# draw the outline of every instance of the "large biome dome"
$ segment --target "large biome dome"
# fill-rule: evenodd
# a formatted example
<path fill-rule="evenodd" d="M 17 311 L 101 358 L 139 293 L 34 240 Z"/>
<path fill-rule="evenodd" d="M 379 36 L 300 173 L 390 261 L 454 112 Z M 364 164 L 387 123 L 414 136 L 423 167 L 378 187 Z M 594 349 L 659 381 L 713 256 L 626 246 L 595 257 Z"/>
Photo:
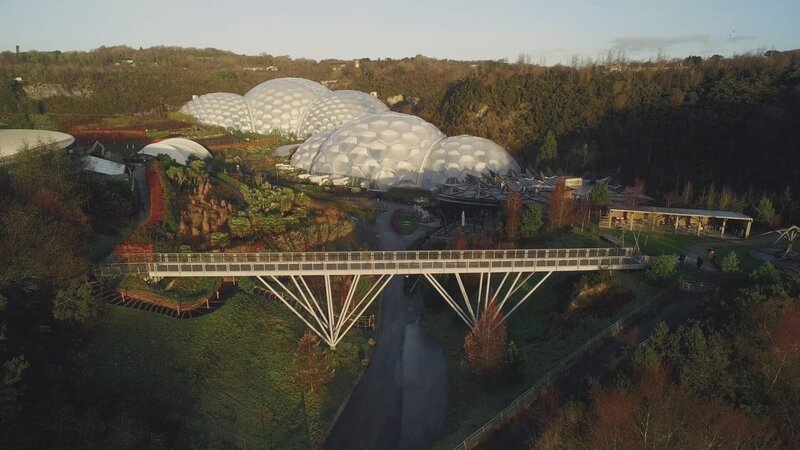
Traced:
<path fill-rule="evenodd" d="M 300 135 L 300 129 L 304 115 L 313 103 L 330 93 L 329 89 L 322 85 L 313 81 L 299 78 L 278 78 L 261 83 L 248 92 L 244 96 L 251 108 L 253 120 L 254 131 L 264 134 L 268 134 L 275 131 L 285 134 Z"/>
<path fill-rule="evenodd" d="M 375 97 L 360 91 L 348 90 L 340 90 L 323 97 L 311 106 L 306 113 L 303 119 L 299 136 L 311 136 L 318 133 L 334 131 L 345 123 L 367 115 L 378 114 L 388 111 L 388 107 Z"/>
<path fill-rule="evenodd" d="M 420 185 L 423 189 L 431 189 L 440 185 L 450 178 L 462 179 L 466 174 L 479 175 L 488 171 L 503 173 L 509 170 L 519 172 L 519 165 L 504 148 L 490 140 L 479 137 L 467 135 L 460 135 L 443 139 L 433 146 L 427 158 Z"/>
<path fill-rule="evenodd" d="M 261 83 L 242 96 L 230 93 L 213 93 L 200 96 L 185 104 L 180 111 L 196 118 L 200 123 L 245 131 L 251 131 L 263 134 L 277 133 L 294 135 L 303 138 L 319 133 L 333 131 L 347 122 L 367 115 L 385 112 L 389 109 L 379 99 L 363 92 L 350 90 L 331 91 L 320 83 L 300 78 L 278 78 Z"/>
<path fill-rule="evenodd" d="M 445 137 L 435 126 L 415 116 L 392 112 L 386 112 L 381 114 L 366 116 L 347 123 L 332 134 L 321 146 L 309 170 L 318 173 L 329 173 L 373 180 L 382 188 L 405 184 L 419 185 L 419 180 L 423 163 L 429 148 L 436 142 Z"/>
<path fill-rule="evenodd" d="M 195 117 L 202 124 L 225 127 L 248 132 L 253 130 L 252 120 L 247 102 L 244 97 L 236 94 L 228 93 L 212 93 L 203 95 L 185 104 L 179 112 Z"/>

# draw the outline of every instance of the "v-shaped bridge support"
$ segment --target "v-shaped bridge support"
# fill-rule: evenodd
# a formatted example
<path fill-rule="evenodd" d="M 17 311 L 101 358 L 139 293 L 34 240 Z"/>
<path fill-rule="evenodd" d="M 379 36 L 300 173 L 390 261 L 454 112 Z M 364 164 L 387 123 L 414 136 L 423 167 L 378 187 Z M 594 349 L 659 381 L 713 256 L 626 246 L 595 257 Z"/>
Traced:
<path fill-rule="evenodd" d="M 282 282 L 277 276 L 257 277 L 274 296 L 300 319 L 333 350 L 380 294 L 392 278 L 393 274 L 385 274 L 377 276 L 362 276 L 357 274 L 353 276 L 346 293 L 338 292 L 335 296 L 330 275 L 324 275 L 323 292 L 315 292 L 309 286 L 306 277 L 299 275 L 287 276 Z"/>
<path fill-rule="evenodd" d="M 470 328 L 474 328 L 482 311 L 486 309 L 490 303 L 496 303 L 498 312 L 503 314 L 502 320 L 507 320 L 510 315 L 532 296 L 532 295 L 549 277 L 553 272 L 509 272 L 505 273 L 497 286 L 492 286 L 492 272 L 480 273 L 477 292 L 468 292 L 460 273 L 454 273 L 461 295 L 461 301 L 456 300 L 433 274 L 422 274 L 425 278 L 443 298 L 454 311 Z M 531 288 L 524 288 L 536 273 L 544 273 L 542 277 Z M 513 279 L 509 284 L 509 277 Z M 505 306 L 508 311 L 503 311 Z"/>

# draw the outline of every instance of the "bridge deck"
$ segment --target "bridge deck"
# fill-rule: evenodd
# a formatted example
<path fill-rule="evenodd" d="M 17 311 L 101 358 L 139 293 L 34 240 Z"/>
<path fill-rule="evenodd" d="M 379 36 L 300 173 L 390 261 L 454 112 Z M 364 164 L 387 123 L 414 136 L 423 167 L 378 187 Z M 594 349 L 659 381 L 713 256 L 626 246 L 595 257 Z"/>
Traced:
<path fill-rule="evenodd" d="M 573 248 L 569 249 L 545 249 L 402 251 L 255 253 L 164 253 L 128 255 L 115 263 L 97 266 L 95 271 L 96 275 L 143 274 L 158 277 L 249 276 L 417 274 L 580 271 L 641 269 L 643 265 L 633 248 Z"/>

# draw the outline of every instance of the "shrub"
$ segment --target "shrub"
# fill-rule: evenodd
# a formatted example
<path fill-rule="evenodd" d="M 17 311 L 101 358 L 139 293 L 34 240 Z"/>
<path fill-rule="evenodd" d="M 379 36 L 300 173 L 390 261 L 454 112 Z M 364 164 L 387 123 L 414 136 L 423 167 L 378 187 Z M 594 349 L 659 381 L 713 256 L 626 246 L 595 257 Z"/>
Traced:
<path fill-rule="evenodd" d="M 647 275 L 652 281 L 665 282 L 672 278 L 675 274 L 677 269 L 677 263 L 675 257 L 671 255 L 661 255 L 651 264 L 647 271 Z"/>
<path fill-rule="evenodd" d="M 721 269 L 723 273 L 735 273 L 740 271 L 739 260 L 737 253 L 735 251 L 731 251 L 729 254 L 724 257 L 721 263 Z"/>
<path fill-rule="evenodd" d="M 100 305 L 92 298 L 90 286 L 86 283 L 81 281 L 73 281 L 65 288 L 58 291 L 55 297 L 53 305 L 53 315 L 58 320 L 87 327 L 96 323 L 100 316 L 101 309 Z"/>
<path fill-rule="evenodd" d="M 394 210 L 391 217 L 391 224 L 395 232 L 401 235 L 405 235 L 413 233 L 416 229 L 418 224 L 414 216 L 401 208 Z"/>
<path fill-rule="evenodd" d="M 767 287 L 780 287 L 782 284 L 780 273 L 770 262 L 765 262 L 754 271 L 751 276 L 759 285 Z"/>

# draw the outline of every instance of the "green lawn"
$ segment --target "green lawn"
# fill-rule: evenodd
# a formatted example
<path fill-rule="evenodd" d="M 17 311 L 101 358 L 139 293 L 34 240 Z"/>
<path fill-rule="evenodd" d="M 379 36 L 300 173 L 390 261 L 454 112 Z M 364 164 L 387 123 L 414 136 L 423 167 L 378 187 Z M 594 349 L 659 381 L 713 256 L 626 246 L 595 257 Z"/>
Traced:
<path fill-rule="evenodd" d="M 468 328 L 453 312 L 446 308 L 428 309 L 424 316 L 423 326 L 443 345 L 448 361 L 448 372 L 450 392 L 451 429 L 449 435 L 437 442 L 436 448 L 452 448 L 498 413 L 554 366 L 560 360 L 625 314 L 655 295 L 659 290 L 643 282 L 643 274 L 621 275 L 623 284 L 635 294 L 635 299 L 603 317 L 595 317 L 588 314 L 570 312 L 567 307 L 573 286 L 579 275 L 554 274 L 531 298 L 510 317 L 508 328 L 509 339 L 514 341 L 519 350 L 523 361 L 523 374 L 516 377 L 509 375 L 487 383 L 479 382 L 467 367 L 465 353 L 463 347 Z"/>
<path fill-rule="evenodd" d="M 637 233 L 640 247 L 643 253 L 647 255 L 651 255 L 678 254 L 691 244 L 698 241 L 722 241 L 706 236 L 700 236 L 684 234 L 660 233 L 643 233 Z M 608 233 L 618 238 L 623 237 L 625 246 L 633 246 L 635 242 L 634 232 L 628 231 L 612 230 Z"/>
<path fill-rule="evenodd" d="M 731 252 L 735 251 L 739 260 L 739 266 L 741 270 L 748 273 L 753 271 L 759 267 L 763 262 L 755 259 L 750 255 L 750 251 L 754 246 L 749 246 L 730 244 L 732 245 L 719 245 L 715 247 L 716 255 L 715 260 L 717 265 L 720 265 L 725 257 Z"/>
<path fill-rule="evenodd" d="M 292 356 L 304 326 L 287 309 L 277 304 L 255 299 L 240 291 L 216 312 L 196 319 L 179 320 L 121 307 L 110 307 L 110 316 L 103 330 L 96 335 L 86 357 L 88 369 L 82 376 L 85 381 L 83 396 L 90 402 L 109 402 L 120 408 L 127 407 L 148 413 L 151 423 L 164 423 L 164 432 L 176 438 L 173 447 L 220 448 L 309 448 L 319 445 L 332 423 L 334 415 L 353 387 L 363 367 L 361 362 L 370 351 L 367 341 L 369 334 L 355 330 L 336 348 L 336 380 L 319 392 L 307 393 L 292 382 L 294 370 Z"/>

